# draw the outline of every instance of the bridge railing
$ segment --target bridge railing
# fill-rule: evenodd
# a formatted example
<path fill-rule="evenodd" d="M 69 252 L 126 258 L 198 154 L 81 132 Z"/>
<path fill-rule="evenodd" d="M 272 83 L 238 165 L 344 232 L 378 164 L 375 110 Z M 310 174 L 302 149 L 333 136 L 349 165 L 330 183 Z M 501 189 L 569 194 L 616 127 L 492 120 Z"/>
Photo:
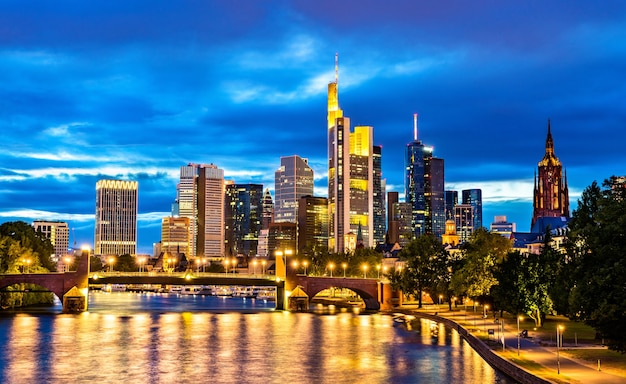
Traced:
<path fill-rule="evenodd" d="M 89 272 L 89 278 L 112 277 L 120 276 L 129 277 L 127 276 L 140 277 L 150 276 L 159 277 L 165 276 L 172 277 L 189 278 L 208 277 L 216 277 L 239 278 L 246 279 L 255 278 L 272 280 L 276 279 L 274 275 L 261 274 L 223 273 L 197 272 L 185 271 L 187 272 L 141 272 L 99 271 L 94 272 Z"/>

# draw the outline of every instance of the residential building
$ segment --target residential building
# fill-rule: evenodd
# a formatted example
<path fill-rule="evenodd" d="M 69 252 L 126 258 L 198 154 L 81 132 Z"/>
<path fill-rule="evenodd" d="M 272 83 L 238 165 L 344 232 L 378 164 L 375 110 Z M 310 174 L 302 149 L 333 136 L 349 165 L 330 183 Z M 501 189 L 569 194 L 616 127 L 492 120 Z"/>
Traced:
<path fill-rule="evenodd" d="M 41 233 L 45 238 L 49 239 L 54 248 L 54 252 L 51 256 L 52 261 L 57 262 L 64 262 L 63 257 L 69 254 L 69 227 L 67 222 L 59 221 L 51 221 L 35 220 L 32 225 L 35 231 Z"/>

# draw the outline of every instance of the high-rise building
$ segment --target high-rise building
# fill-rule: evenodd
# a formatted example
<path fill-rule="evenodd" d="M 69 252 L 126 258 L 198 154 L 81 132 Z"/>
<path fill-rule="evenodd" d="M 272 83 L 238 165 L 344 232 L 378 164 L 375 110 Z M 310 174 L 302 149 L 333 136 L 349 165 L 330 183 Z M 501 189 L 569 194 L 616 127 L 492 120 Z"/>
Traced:
<path fill-rule="evenodd" d="M 301 197 L 313 195 L 314 189 L 314 175 L 313 170 L 308 164 L 308 159 L 293 155 L 294 156 L 281 157 L 281 166 L 275 173 L 275 191 L 274 222 L 297 222 L 298 212 L 298 202 Z"/>
<path fill-rule="evenodd" d="M 472 206 L 473 210 L 473 230 L 475 231 L 483 227 L 482 218 L 482 193 L 481 189 L 469 189 L 462 191 L 462 204 L 467 204 Z"/>
<path fill-rule="evenodd" d="M 461 243 L 468 241 L 475 230 L 474 227 L 474 213 L 473 206 L 469 204 L 457 204 L 455 207 L 455 217 L 456 233 L 458 236 Z"/>
<path fill-rule="evenodd" d="M 516 232 L 516 224 L 507 221 L 507 216 L 495 216 L 493 221 L 490 226 L 490 231 L 501 235 L 506 237 L 510 237 L 513 232 Z"/>
<path fill-rule="evenodd" d="M 180 254 L 189 255 L 189 251 L 192 247 L 192 244 L 190 236 L 190 219 L 187 217 L 163 217 L 162 220 L 161 243 L 161 251 L 170 254 Z"/>
<path fill-rule="evenodd" d="M 412 221 L 413 233 L 415 237 L 425 233 L 431 233 L 440 238 L 445 233 L 445 228 L 444 173 L 444 160 L 433 157 L 433 148 L 425 145 L 418 139 L 417 114 L 414 114 L 414 140 L 407 145 L 405 155 L 405 168 L 406 172 L 405 185 L 405 201 L 412 206 Z"/>
<path fill-rule="evenodd" d="M 224 171 L 213 164 L 195 164 L 191 163 L 186 166 L 182 166 L 180 170 L 180 181 L 177 187 L 177 199 L 173 207 L 173 214 L 177 213 L 181 217 L 188 217 L 190 221 L 190 234 L 192 247 L 190 251 L 190 257 L 203 256 L 216 259 L 224 256 Z"/>
<path fill-rule="evenodd" d="M 445 193 L 445 210 L 446 220 L 454 220 L 455 212 L 454 213 L 454 208 L 458 203 L 458 192 L 454 190 L 446 190 Z"/>
<path fill-rule="evenodd" d="M 386 208 L 385 204 L 386 190 L 385 181 L 382 177 L 382 146 L 375 145 L 377 146 L 373 146 L 373 212 L 373 227 L 374 225 L 373 234 L 375 244 L 381 244 L 385 242 L 386 228 Z"/>
<path fill-rule="evenodd" d="M 262 229 L 268 229 L 270 223 L 274 222 L 274 206 L 272 197 L 268 187 L 266 189 L 263 196 L 262 207 Z"/>
<path fill-rule="evenodd" d="M 328 243 L 328 226 L 329 222 L 328 213 L 328 202 L 327 198 L 310 196 L 305 196 L 300 198 L 299 205 L 297 243 L 298 241 L 298 254 L 307 254 L 313 251 L 327 249 Z"/>
<path fill-rule="evenodd" d="M 329 250 L 342 253 L 350 250 L 350 244 L 357 242 L 345 241 L 357 236 L 357 231 L 361 231 L 364 246 L 372 247 L 374 243 L 373 226 L 373 178 L 374 172 L 373 157 L 373 128 L 369 126 L 358 126 L 351 131 L 349 118 L 343 116 L 343 111 L 339 108 L 338 97 L 338 71 L 337 57 L 335 66 L 336 72 L 335 81 L 328 84 L 328 140 L 329 170 L 328 174 L 329 224 Z"/>
<path fill-rule="evenodd" d="M 262 208 L 263 186 L 260 184 L 227 184 L 225 194 L 225 210 L 224 214 L 225 234 L 225 255 L 228 257 L 242 255 L 248 257 L 254 257 L 257 253 L 257 249 L 259 234 L 262 227 Z"/>
<path fill-rule="evenodd" d="M 118 256 L 126 254 L 135 255 L 137 243 L 138 185 L 137 181 L 108 180 L 99 180 L 96 184 L 96 198 L 95 239 L 94 254 L 99 256 L 112 255 Z"/>
<path fill-rule="evenodd" d="M 536 228 L 535 224 L 539 218 L 561 218 L 567 221 L 570 217 L 567 177 L 563 172 L 561 163 L 554 153 L 554 143 L 551 133 L 550 120 L 548 120 L 548 133 L 547 133 L 545 154 L 542 160 L 538 164 L 538 175 L 535 174 L 533 208 L 533 217 L 531 223 L 531 232 L 543 233 L 546 228 Z"/>
<path fill-rule="evenodd" d="M 392 244 L 398 243 L 401 246 L 408 244 L 412 238 L 412 212 L 411 205 L 408 203 L 399 201 L 399 192 L 387 192 L 387 210 L 388 214 L 387 231 L 387 237 L 386 242 Z"/>
<path fill-rule="evenodd" d="M 49 221 L 35 220 L 32 225 L 34 228 L 35 232 L 40 232 L 45 238 L 49 239 L 54 248 L 54 253 L 50 258 L 55 262 L 62 261 L 62 258 L 69 253 L 69 227 L 67 222 L 57 221 Z"/>

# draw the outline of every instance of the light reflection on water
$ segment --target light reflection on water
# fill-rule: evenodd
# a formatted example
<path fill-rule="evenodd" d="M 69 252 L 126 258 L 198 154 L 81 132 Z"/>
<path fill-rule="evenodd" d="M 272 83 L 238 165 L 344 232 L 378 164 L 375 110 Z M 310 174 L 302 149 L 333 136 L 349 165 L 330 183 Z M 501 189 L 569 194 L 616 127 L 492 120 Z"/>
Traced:
<path fill-rule="evenodd" d="M 0 316 L 0 341 L 4 347 L 0 359 L 0 382 L 9 383 L 237 383 L 385 383 L 512 383 L 499 375 L 474 352 L 456 332 L 425 320 L 420 321 L 413 330 L 408 330 L 388 316 L 380 314 L 355 314 L 347 312 L 329 315 L 272 311 L 273 304 L 235 299 L 163 296 L 122 293 L 107 294 L 95 293 L 90 300 L 90 311 L 79 315 L 24 313 Z"/>

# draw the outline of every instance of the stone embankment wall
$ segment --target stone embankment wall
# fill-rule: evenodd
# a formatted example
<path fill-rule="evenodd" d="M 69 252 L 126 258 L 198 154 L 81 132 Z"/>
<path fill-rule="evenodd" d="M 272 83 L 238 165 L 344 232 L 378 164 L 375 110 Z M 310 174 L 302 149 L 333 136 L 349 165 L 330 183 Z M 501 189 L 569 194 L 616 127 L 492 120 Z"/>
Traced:
<path fill-rule="evenodd" d="M 488 364 L 515 380 L 521 383 L 536 384 L 551 384 L 552 382 L 538 377 L 528 372 L 517 365 L 499 356 L 489 347 L 483 342 L 472 334 L 459 324 L 451 320 L 434 315 L 414 312 L 409 313 L 419 317 L 443 323 L 446 326 L 457 331 L 468 343 Z"/>

